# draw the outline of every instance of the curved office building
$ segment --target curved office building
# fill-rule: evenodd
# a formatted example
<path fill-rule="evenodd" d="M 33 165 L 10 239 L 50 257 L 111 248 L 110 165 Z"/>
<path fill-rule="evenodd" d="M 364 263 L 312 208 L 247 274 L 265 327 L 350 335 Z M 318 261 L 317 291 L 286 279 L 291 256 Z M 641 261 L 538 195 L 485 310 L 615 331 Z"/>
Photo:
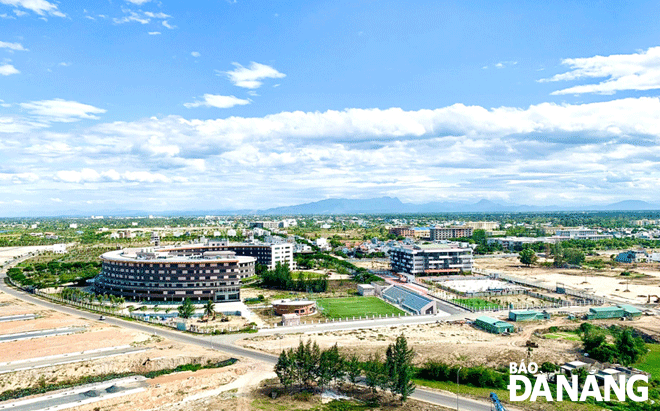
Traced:
<path fill-rule="evenodd" d="M 186 298 L 196 301 L 211 299 L 216 302 L 240 301 L 240 279 L 254 275 L 256 258 L 236 255 L 233 251 L 209 251 L 201 249 L 192 252 L 189 248 L 170 247 L 153 249 L 127 249 L 108 252 L 101 256 L 102 268 L 94 283 L 95 292 L 99 294 L 111 294 L 138 301 L 182 301 Z"/>

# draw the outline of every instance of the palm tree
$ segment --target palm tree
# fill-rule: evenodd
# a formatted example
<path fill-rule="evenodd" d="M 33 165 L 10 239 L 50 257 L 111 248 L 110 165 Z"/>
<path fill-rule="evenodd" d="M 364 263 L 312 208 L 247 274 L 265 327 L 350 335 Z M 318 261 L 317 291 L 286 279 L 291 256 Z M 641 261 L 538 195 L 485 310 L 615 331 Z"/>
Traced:
<path fill-rule="evenodd" d="M 204 307 L 204 315 L 208 317 L 206 318 L 211 318 L 212 315 L 214 321 L 216 317 L 215 306 L 214 302 L 210 299 L 208 299 Z"/>

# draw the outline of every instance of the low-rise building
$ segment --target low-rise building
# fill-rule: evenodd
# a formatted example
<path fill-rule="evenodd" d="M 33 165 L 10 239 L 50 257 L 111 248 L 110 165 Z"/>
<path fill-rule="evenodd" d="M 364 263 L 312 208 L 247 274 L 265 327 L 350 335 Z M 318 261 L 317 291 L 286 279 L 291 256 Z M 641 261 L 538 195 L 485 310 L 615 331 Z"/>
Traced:
<path fill-rule="evenodd" d="M 555 234 L 552 238 L 558 241 L 573 240 L 589 240 L 596 241 L 604 239 L 610 239 L 614 236 L 607 234 L 599 234 L 597 230 L 593 229 L 581 228 L 575 229 L 566 229 L 556 230 Z"/>
<path fill-rule="evenodd" d="M 389 229 L 389 233 L 398 236 L 411 238 L 415 237 L 415 230 L 410 227 L 393 227 Z"/>
<path fill-rule="evenodd" d="M 272 303 L 273 309 L 276 315 L 295 314 L 299 316 L 303 316 L 315 314 L 317 310 L 316 302 L 308 300 L 280 300 Z"/>
<path fill-rule="evenodd" d="M 435 300 L 425 296 L 423 296 L 405 288 L 395 285 L 385 289 L 382 293 L 383 299 L 397 305 L 410 312 L 419 315 L 436 314 L 437 310 L 437 306 Z"/>
<path fill-rule="evenodd" d="M 512 324 L 491 317 L 485 316 L 480 316 L 475 320 L 474 325 L 486 331 L 497 334 L 501 334 L 505 332 L 513 332 L 515 328 Z"/>
<path fill-rule="evenodd" d="M 509 320 L 517 322 L 524 321 L 529 321 L 550 319 L 550 314 L 546 311 L 541 312 L 537 311 L 529 310 L 513 310 L 509 312 Z"/>
<path fill-rule="evenodd" d="M 627 263 L 646 262 L 649 260 L 650 256 L 643 250 L 629 250 L 620 253 L 615 257 L 615 261 L 623 263 Z"/>
<path fill-rule="evenodd" d="M 458 238 L 462 238 L 471 237 L 473 233 L 473 228 L 468 226 L 457 226 L 443 227 L 437 226 L 430 229 L 430 237 L 431 241 L 445 240 L 449 239 Z"/>
<path fill-rule="evenodd" d="M 371 285 L 367 284 L 358 284 L 357 287 L 357 291 L 359 295 L 364 296 L 374 296 L 375 294 L 375 287 Z"/>
<path fill-rule="evenodd" d="M 547 237 L 496 237 L 494 238 L 488 238 L 487 241 L 488 244 L 499 243 L 504 249 L 513 250 L 518 250 L 522 249 L 525 245 L 529 245 L 537 243 L 551 243 L 555 242 Z"/>
<path fill-rule="evenodd" d="M 474 222 L 470 221 L 465 223 L 465 226 L 470 227 L 474 229 L 479 229 L 487 231 L 492 231 L 497 229 L 500 225 L 500 223 L 495 221 L 478 221 Z"/>

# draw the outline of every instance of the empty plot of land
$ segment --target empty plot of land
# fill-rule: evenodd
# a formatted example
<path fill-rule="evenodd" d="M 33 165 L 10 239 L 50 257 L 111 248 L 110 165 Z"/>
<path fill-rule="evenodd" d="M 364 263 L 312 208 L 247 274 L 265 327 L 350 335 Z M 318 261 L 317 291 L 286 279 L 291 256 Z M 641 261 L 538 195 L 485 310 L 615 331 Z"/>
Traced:
<path fill-rule="evenodd" d="M 376 297 L 348 297 L 344 298 L 336 298 L 320 299 L 316 301 L 319 309 L 326 318 L 345 318 L 386 315 L 393 315 L 406 314 L 402 310 L 383 301 Z"/>
<path fill-rule="evenodd" d="M 508 290 L 520 290 L 524 288 L 501 280 L 483 279 L 466 279 L 464 280 L 451 280 L 439 283 L 458 292 L 472 293 L 477 292 L 492 292 Z"/>
<path fill-rule="evenodd" d="M 103 383 L 88 384 L 69 390 L 41 396 L 24 400 L 8 402 L 0 404 L 0 410 L 25 411 L 30 411 L 47 410 L 52 411 L 72 408 L 95 402 L 139 392 L 146 390 L 148 386 L 145 377 L 129 377 L 125 378 L 107 381 Z"/>
<path fill-rule="evenodd" d="M 0 363 L 0 374 L 32 369 L 48 367 L 57 365 L 68 364 L 78 362 L 88 361 L 122 355 L 139 353 L 147 350 L 149 348 L 137 348 L 129 346 L 120 346 L 94 350 L 56 355 L 16 361 L 4 363 Z"/>
<path fill-rule="evenodd" d="M 63 328 L 55 329 L 34 331 L 21 333 L 13 334 L 0 335 L 0 343 L 5 342 L 9 342 L 37 338 L 41 338 L 45 337 L 62 335 L 73 334 L 85 330 L 85 327 L 78 327 L 72 328 L 66 327 L 68 328 Z"/>

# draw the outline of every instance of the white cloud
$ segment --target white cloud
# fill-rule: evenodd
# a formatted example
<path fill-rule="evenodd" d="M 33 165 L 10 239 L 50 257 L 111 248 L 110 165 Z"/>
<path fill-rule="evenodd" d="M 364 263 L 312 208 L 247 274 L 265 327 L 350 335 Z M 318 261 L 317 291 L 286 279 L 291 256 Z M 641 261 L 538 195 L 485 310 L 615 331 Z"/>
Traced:
<path fill-rule="evenodd" d="M 160 35 L 161 33 L 162 32 L 155 31 L 153 32 L 148 32 L 149 35 Z"/>
<path fill-rule="evenodd" d="M 226 74 L 231 82 L 235 85 L 239 87 L 253 89 L 259 88 L 263 84 L 263 80 L 269 78 L 282 78 L 287 76 L 270 66 L 254 62 L 250 63 L 249 67 L 245 67 L 238 63 L 234 62 L 235 69 L 221 74 Z"/>
<path fill-rule="evenodd" d="M 163 20 L 162 23 L 163 26 L 169 29 L 174 29 L 178 26 L 170 25 L 167 20 Z"/>
<path fill-rule="evenodd" d="M 579 85 L 556 91 L 551 94 L 556 95 L 593 93 L 604 94 L 613 94 L 618 91 L 627 90 L 643 90 L 660 89 L 660 46 L 652 47 L 647 50 L 632 54 L 625 54 L 567 59 L 562 60 L 562 64 L 569 66 L 571 70 L 567 72 L 555 75 L 548 79 L 538 80 L 542 82 L 551 82 L 575 80 L 589 78 L 600 78 L 605 80 L 595 84 Z"/>
<path fill-rule="evenodd" d="M 139 6 L 151 1 L 152 0 L 125 0 L 128 2 Z"/>
<path fill-rule="evenodd" d="M 0 48 L 6 48 L 10 50 L 17 51 L 28 51 L 28 50 L 24 48 L 22 44 L 18 43 L 5 42 L 1 41 L 0 41 Z"/>
<path fill-rule="evenodd" d="M 95 114 L 102 114 L 107 110 L 74 101 L 69 101 L 61 99 L 35 101 L 28 103 L 21 103 L 20 106 L 25 109 L 31 114 L 52 122 L 72 122 L 84 119 L 99 119 Z"/>
<path fill-rule="evenodd" d="M 18 74 L 21 72 L 20 71 L 10 64 L 3 64 L 5 65 L 0 65 L 0 75 L 7 76 L 14 74 Z"/>
<path fill-rule="evenodd" d="M 15 7 L 20 7 L 25 9 L 30 10 L 41 16 L 47 15 L 45 14 L 61 17 L 66 17 L 65 14 L 58 10 L 58 6 L 45 0 L 0 0 L 0 4 L 9 5 Z"/>
<path fill-rule="evenodd" d="M 21 183 L 25 183 L 34 182 L 39 180 L 39 176 L 34 173 L 29 172 L 27 173 L 0 173 L 0 181 L 6 182 Z"/>
<path fill-rule="evenodd" d="M 250 104 L 250 100 L 242 99 L 236 97 L 232 95 L 228 96 L 208 94 L 203 94 L 203 101 L 196 101 L 192 103 L 186 103 L 183 105 L 187 108 L 193 108 L 203 106 L 207 107 L 226 108 L 230 108 L 239 105 L 245 105 Z"/>
<path fill-rule="evenodd" d="M 191 55 L 194 57 L 199 57 L 202 55 L 198 52 L 196 51 L 192 51 L 194 52 L 191 52 Z"/>
<path fill-rule="evenodd" d="M 70 183 L 84 183 L 107 182 L 117 182 L 121 181 L 126 182 L 155 183 L 168 183 L 173 180 L 160 173 L 153 173 L 146 171 L 128 171 L 120 173 L 113 169 L 101 172 L 88 168 L 84 168 L 79 171 L 75 170 L 62 170 L 55 173 L 54 180 Z"/>
<path fill-rule="evenodd" d="M 113 23 L 120 24 L 136 22 L 145 25 L 150 23 L 152 19 L 161 20 L 165 23 L 165 19 L 171 18 L 173 16 L 160 12 L 155 13 L 153 12 L 144 12 L 140 10 L 136 11 L 128 9 L 123 8 L 122 10 L 125 14 L 123 17 L 113 18 Z"/>
<path fill-rule="evenodd" d="M 226 208 L 259 208 L 341 196 L 366 198 L 385 195 L 397 196 L 406 201 L 498 199 L 539 204 L 619 201 L 634 192 L 643 194 L 647 201 L 660 201 L 653 189 L 660 177 L 660 97 L 643 97 L 584 104 L 539 104 L 526 107 L 488 108 L 458 104 L 440 108 L 408 111 L 399 108 L 330 110 L 322 112 L 283 112 L 260 117 L 231 117 L 209 120 L 188 119 L 178 116 L 146 118 L 138 121 L 102 123 L 65 133 L 33 129 L 23 134 L 5 134 L 0 140 L 0 156 L 6 159 L 0 172 L 11 174 L 27 169 L 39 178 L 32 183 L 25 180 L 22 186 L 0 184 L 0 196 L 12 193 L 14 199 L 29 200 L 27 193 L 46 193 L 42 198 L 57 197 L 68 205 L 76 201 L 107 202 L 132 209 L 152 209 L 162 200 L 166 210 L 217 207 L 217 191 L 226 192 Z M 7 127 L 19 127 L 13 121 L 7 121 Z M 12 177 L 0 177 L 6 181 L 17 181 Z M 49 193 L 56 183 L 57 194 Z"/>

